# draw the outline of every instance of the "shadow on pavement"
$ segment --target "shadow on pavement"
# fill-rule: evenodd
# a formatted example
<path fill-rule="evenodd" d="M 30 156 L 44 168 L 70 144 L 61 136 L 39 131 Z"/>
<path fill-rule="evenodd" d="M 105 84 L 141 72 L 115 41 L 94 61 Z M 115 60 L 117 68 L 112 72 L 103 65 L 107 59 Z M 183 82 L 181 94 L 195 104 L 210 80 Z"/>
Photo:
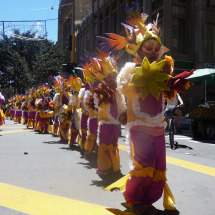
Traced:
<path fill-rule="evenodd" d="M 52 141 L 46 141 L 42 143 L 49 144 L 68 144 L 68 140 L 63 141 L 57 140 L 59 141 L 55 141 L 51 140 Z"/>
<path fill-rule="evenodd" d="M 136 215 L 136 213 L 128 211 L 128 210 L 123 211 L 118 209 L 110 208 L 106 208 L 106 210 L 107 210 L 113 214 L 118 215 Z M 179 211 L 175 210 L 177 211 L 169 211 L 163 210 L 165 211 L 157 210 L 157 215 L 178 215 L 180 214 Z M 144 212 L 143 214 L 145 214 Z"/>
<path fill-rule="evenodd" d="M 64 147 L 58 148 L 60 149 L 64 149 L 72 151 L 76 151 L 80 152 L 81 151 L 80 146 L 76 145 L 71 145 L 73 146 Z M 67 140 L 65 144 L 68 144 L 68 140 Z M 61 142 L 62 142 L 62 141 L 61 140 Z"/>
<path fill-rule="evenodd" d="M 178 143 L 177 141 L 174 145 L 173 151 L 174 150 L 181 148 L 184 148 L 188 149 L 193 150 L 193 148 L 186 145 L 178 144 Z M 166 148 L 171 148 L 169 143 L 166 143 Z"/>
<path fill-rule="evenodd" d="M 120 170 L 119 172 L 106 175 L 107 176 L 103 176 L 101 181 L 96 180 L 92 180 L 92 183 L 89 185 L 94 186 L 95 186 L 104 188 L 110 185 L 115 182 L 121 178 L 125 176 L 125 175 L 122 174 Z M 112 189 L 111 192 L 116 190 L 120 190 L 116 188 L 117 189 Z"/>
<path fill-rule="evenodd" d="M 88 163 L 80 162 L 76 164 L 82 164 L 85 168 L 90 169 L 96 169 L 97 167 L 97 160 L 95 159 L 92 159 L 88 160 Z"/>

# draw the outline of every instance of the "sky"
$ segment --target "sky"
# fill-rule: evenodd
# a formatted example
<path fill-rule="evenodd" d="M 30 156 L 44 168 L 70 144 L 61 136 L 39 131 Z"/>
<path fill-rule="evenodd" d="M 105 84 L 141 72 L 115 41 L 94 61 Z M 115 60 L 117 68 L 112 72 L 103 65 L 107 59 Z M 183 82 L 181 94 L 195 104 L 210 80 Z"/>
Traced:
<path fill-rule="evenodd" d="M 38 36 L 43 35 L 45 31 L 45 23 L 43 22 L 38 23 L 33 21 L 36 20 L 47 20 L 46 23 L 47 39 L 56 42 L 57 40 L 58 21 L 56 18 L 58 18 L 58 12 L 59 0 L 0 0 L 0 21 L 15 21 L 34 20 L 31 22 L 22 22 L 4 23 L 5 27 L 5 33 L 12 36 L 13 29 L 16 28 L 23 32 L 30 29 L 38 31 Z M 4 33 L 3 32 L 2 22 L 0 22 L 0 34 Z M 52 20 L 48 21 L 48 19 L 55 19 L 57 20 Z M 51 8 L 53 5 L 53 11 Z M 43 8 L 49 8 L 47 9 L 41 9 Z M 35 10 L 28 10 L 33 9 Z"/>

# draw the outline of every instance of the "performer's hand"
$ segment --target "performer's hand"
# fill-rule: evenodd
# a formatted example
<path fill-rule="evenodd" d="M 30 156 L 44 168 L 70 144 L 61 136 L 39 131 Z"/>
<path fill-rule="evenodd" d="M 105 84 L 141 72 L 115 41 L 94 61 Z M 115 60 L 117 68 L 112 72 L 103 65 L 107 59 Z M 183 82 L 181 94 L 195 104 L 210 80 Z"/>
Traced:
<path fill-rule="evenodd" d="M 166 62 L 162 70 L 162 73 L 170 74 L 171 76 L 171 65 L 167 62 Z"/>

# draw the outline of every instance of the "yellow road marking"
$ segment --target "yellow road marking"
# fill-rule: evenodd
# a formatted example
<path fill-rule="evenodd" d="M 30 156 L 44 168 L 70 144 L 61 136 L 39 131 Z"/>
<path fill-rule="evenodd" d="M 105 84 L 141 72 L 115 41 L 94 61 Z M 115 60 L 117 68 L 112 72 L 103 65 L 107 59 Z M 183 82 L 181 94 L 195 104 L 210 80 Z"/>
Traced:
<path fill-rule="evenodd" d="M 44 193 L 32 190 L 11 185 L 0 183 L 0 205 L 14 210 L 33 215 L 80 215 L 84 214 L 91 215 L 110 215 L 113 214 L 106 210 L 106 207 L 88 203 L 63 197 Z"/>
<path fill-rule="evenodd" d="M 186 161 L 179 159 L 167 156 L 166 157 L 166 162 L 170 164 L 184 168 L 198 172 L 215 177 L 215 168 L 210 167 L 199 164 L 194 163 L 187 161 Z M 127 146 L 119 144 L 119 149 L 126 151 L 127 151 Z"/>
<path fill-rule="evenodd" d="M 8 131 L 0 132 L 0 134 L 5 134 L 10 133 L 21 132 L 31 130 L 33 129 L 24 129 L 22 130 L 18 130 Z"/>
<path fill-rule="evenodd" d="M 16 127 L 18 126 L 14 127 L 6 127 L 2 126 L 2 128 L 27 128 L 25 127 Z"/>
<path fill-rule="evenodd" d="M 194 163 L 171 157 L 168 157 L 167 155 L 166 159 L 167 163 L 178 166 L 184 168 L 198 172 L 208 175 L 215 177 L 215 168 L 210 167 L 199 164 Z"/>

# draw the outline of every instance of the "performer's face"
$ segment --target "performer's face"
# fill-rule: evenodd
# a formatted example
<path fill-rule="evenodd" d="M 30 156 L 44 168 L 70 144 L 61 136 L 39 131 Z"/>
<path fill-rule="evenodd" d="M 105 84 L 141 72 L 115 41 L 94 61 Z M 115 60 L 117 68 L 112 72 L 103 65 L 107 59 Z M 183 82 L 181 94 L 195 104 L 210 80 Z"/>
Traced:
<path fill-rule="evenodd" d="M 109 88 L 115 90 L 116 88 L 116 82 L 117 74 L 114 72 L 110 74 L 104 79 Z"/>
<path fill-rule="evenodd" d="M 151 63 L 157 60 L 157 59 L 159 55 L 160 46 L 158 42 L 156 41 L 158 40 L 152 39 L 148 39 L 144 42 L 143 43 L 141 47 L 138 51 L 138 53 L 142 60 L 145 58 L 143 57 L 147 57 L 150 63 Z"/>

